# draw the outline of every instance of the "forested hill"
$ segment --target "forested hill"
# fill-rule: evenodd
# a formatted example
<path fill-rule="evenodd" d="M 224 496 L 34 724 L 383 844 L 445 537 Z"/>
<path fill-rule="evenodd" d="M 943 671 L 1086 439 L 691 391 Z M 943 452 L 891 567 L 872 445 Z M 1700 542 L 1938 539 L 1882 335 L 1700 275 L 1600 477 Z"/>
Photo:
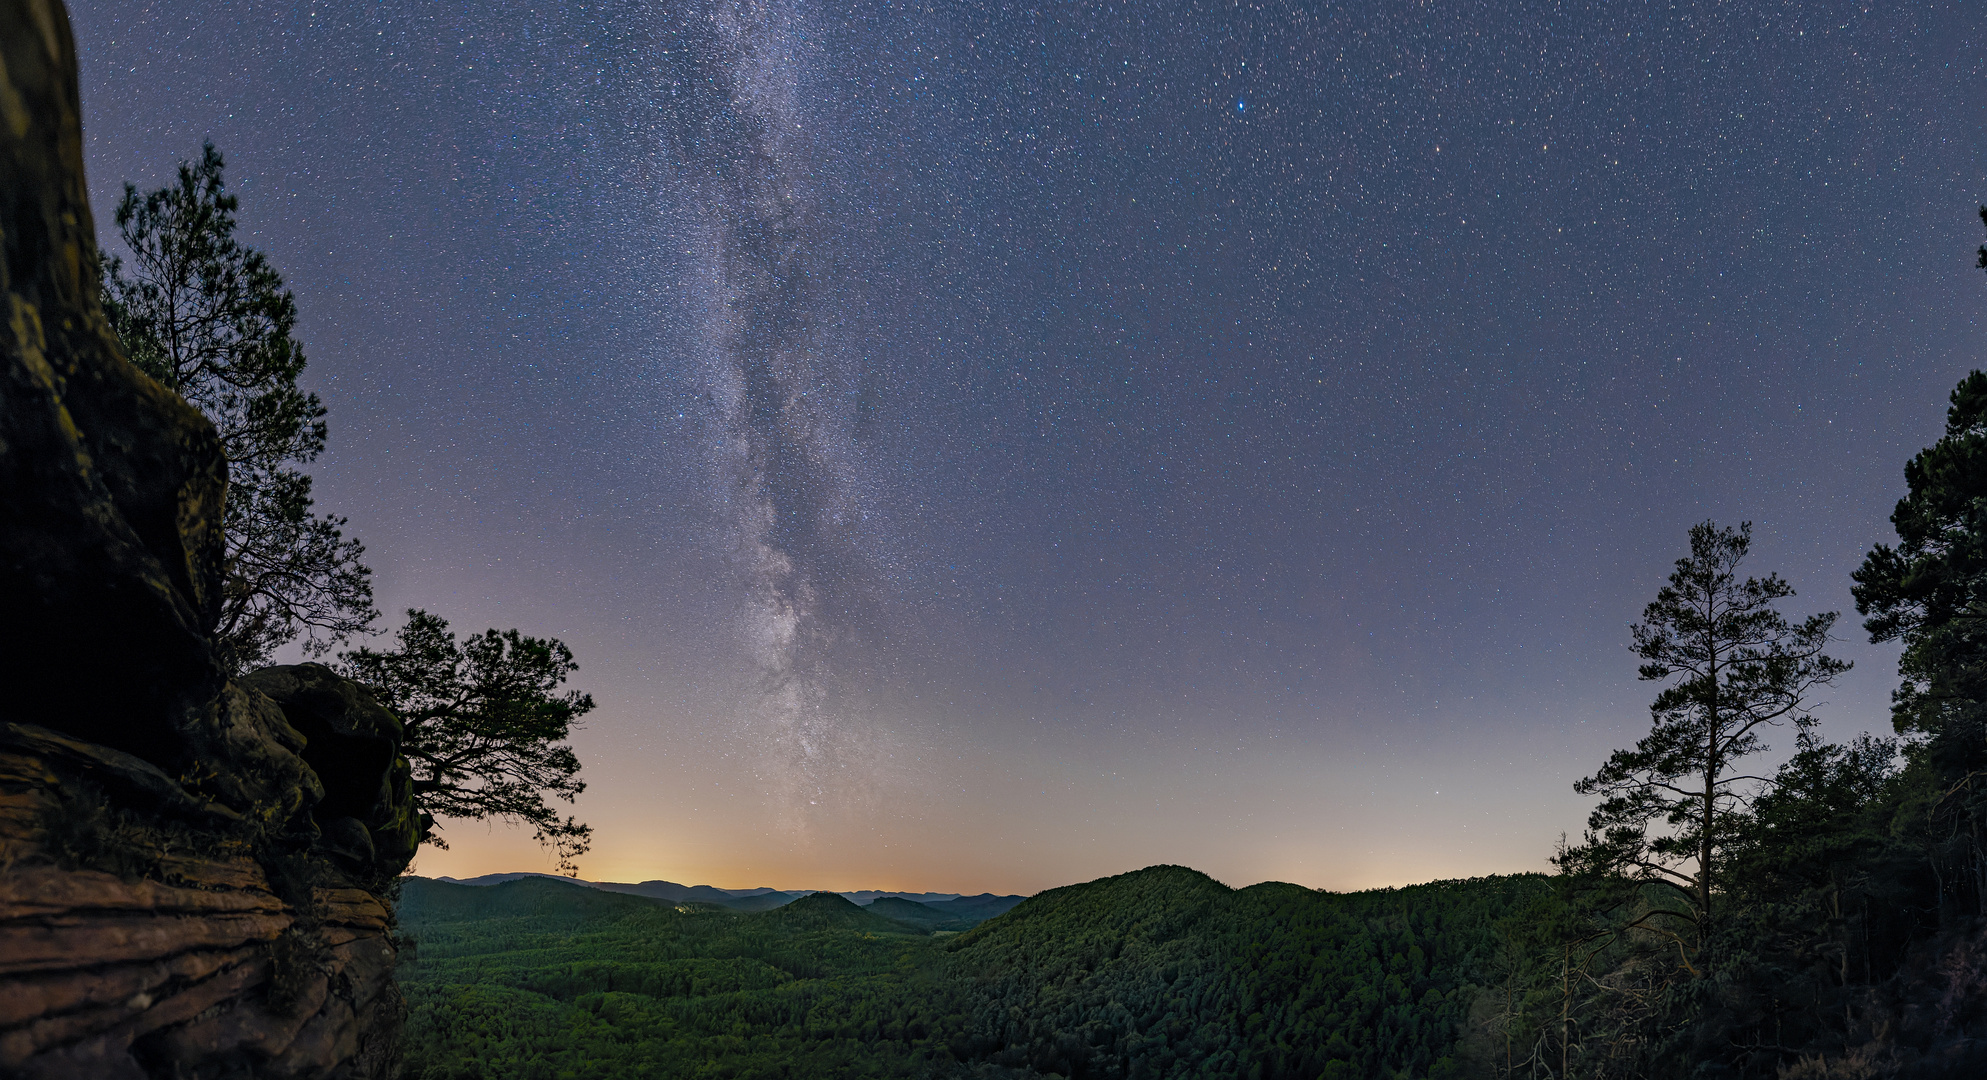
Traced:
<path fill-rule="evenodd" d="M 532 878 L 549 878 L 560 882 L 575 883 L 599 890 L 643 896 L 653 899 L 707 903 L 747 912 L 771 910 L 805 896 L 809 891 L 783 891 L 766 887 L 732 890 L 703 885 L 688 886 L 663 880 L 651 880 L 635 883 L 584 880 L 537 872 L 492 873 L 466 879 L 443 877 L 438 882 L 470 886 L 488 886 Z M 868 907 L 879 901 L 920 925 L 928 923 L 943 929 L 963 929 L 1008 910 L 1025 898 L 1019 895 L 997 896 L 987 892 L 972 897 L 948 893 L 915 894 L 862 891 L 840 894 L 860 906 Z"/>
<path fill-rule="evenodd" d="M 1489 982 L 1496 922 L 1547 889 L 1542 876 L 1495 878 L 1350 894 L 1329 894 L 1277 882 L 1233 890 L 1187 867 L 1162 866 L 1042 893 L 950 945 L 952 974 L 974 984 L 977 1004 L 969 1055 L 1070 1075 L 1258 1075 L 1315 1077 L 1446 1076 L 1465 1072 L 1457 1043 L 1482 984 Z"/>
<path fill-rule="evenodd" d="M 481 924 L 486 931 L 505 925 L 528 926 L 537 931 L 574 932 L 582 927 L 615 921 L 631 914 L 655 911 L 659 902 L 649 898 L 601 891 L 547 877 L 526 877 L 495 886 L 476 886 L 438 881 L 419 877 L 402 878 L 397 909 L 402 924 Z"/>
<path fill-rule="evenodd" d="M 1489 1047 L 1464 1045 L 1472 1005 L 1487 1000 L 1500 920 L 1547 890 L 1543 877 L 1493 878 L 1354 894 L 1328 894 L 1279 883 L 1233 890 L 1193 870 L 1162 866 L 1046 892 L 965 934 L 936 936 L 824 893 L 772 912 L 751 913 L 602 892 L 539 878 L 479 889 L 408 878 L 399 908 L 402 927 L 418 944 L 418 960 L 402 970 L 411 1007 L 408 1075 L 415 1077 L 656 1076 L 683 1075 L 1237 1077 L 1458 1077 L 1475 1073 Z"/>

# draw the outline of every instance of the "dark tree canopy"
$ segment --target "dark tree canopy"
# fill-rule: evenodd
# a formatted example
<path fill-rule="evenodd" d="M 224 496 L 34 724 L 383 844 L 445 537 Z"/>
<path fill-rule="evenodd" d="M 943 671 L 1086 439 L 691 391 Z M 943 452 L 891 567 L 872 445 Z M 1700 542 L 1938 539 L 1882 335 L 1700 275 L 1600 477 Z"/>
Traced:
<path fill-rule="evenodd" d="M 1949 887 L 1956 914 L 1987 912 L 1987 786 L 1976 782 L 1987 768 L 1987 374 L 1974 370 L 1952 391 L 1944 436 L 1910 460 L 1905 469 L 1907 492 L 1890 517 L 1899 537 L 1896 547 L 1877 544 L 1854 574 L 1853 594 L 1872 641 L 1900 641 L 1900 686 L 1893 696 L 1893 722 L 1898 731 L 1917 740 L 1913 751 L 1928 772 L 1928 805 L 1923 812 L 1941 878 Z"/>
<path fill-rule="evenodd" d="M 570 802 L 586 787 L 578 778 L 580 763 L 565 740 L 579 718 L 595 706 L 589 694 L 557 690 L 577 668 L 571 652 L 562 642 L 493 629 L 457 640 L 441 617 L 411 609 L 390 650 L 361 648 L 345 653 L 346 675 L 370 686 L 405 725 L 404 752 L 412 765 L 415 800 L 423 812 L 424 841 L 446 847 L 434 830 L 434 818 L 505 819 L 531 825 L 538 841 L 556 849 L 562 872 L 577 873 L 574 860 L 589 848 L 591 827 L 559 815 L 547 802 L 548 794 Z"/>
<path fill-rule="evenodd" d="M 1724 887 L 1736 898 L 1755 904 L 1817 897 L 1839 911 L 1840 897 L 1853 888 L 1855 879 L 1885 839 L 1869 827 L 1865 811 L 1885 796 L 1898 771 L 1898 741 L 1863 733 L 1846 744 L 1825 743 L 1809 729 L 1797 734 L 1797 752 L 1775 772 L 1775 781 L 1752 802 L 1749 825 L 1734 848 Z"/>
<path fill-rule="evenodd" d="M 225 519 L 227 571 L 217 634 L 235 671 L 259 666 L 276 649 L 301 636 L 313 655 L 366 628 L 377 618 L 361 544 L 343 535 L 344 519 L 314 514 L 310 477 L 300 470 L 324 449 L 327 433 L 322 402 L 296 385 L 306 360 L 293 334 L 297 316 L 295 301 L 263 254 L 241 244 L 235 235 L 237 199 L 224 190 L 222 155 L 209 143 L 197 163 L 181 162 L 174 184 L 142 194 L 129 184 L 114 216 L 132 263 L 113 257 L 106 265 L 102 301 L 131 361 L 209 415 L 221 436 L 230 474 Z"/>
<path fill-rule="evenodd" d="M 1617 750 L 1595 774 L 1576 783 L 1576 791 L 1604 798 L 1590 816 L 1585 842 L 1558 857 L 1564 869 L 1590 871 L 1656 885 L 1676 902 L 1647 915 L 1645 926 L 1659 930 L 1667 918 L 1691 929 L 1686 952 L 1699 950 L 1707 934 L 1725 858 L 1745 834 L 1748 796 L 1773 781 L 1739 772 L 1739 762 L 1766 749 L 1761 729 L 1788 722 L 1808 727 L 1807 694 L 1850 667 L 1823 654 L 1836 613 L 1818 614 L 1792 625 L 1772 605 L 1794 592 L 1778 575 L 1740 579 L 1738 569 L 1750 549 L 1750 522 L 1732 530 L 1706 522 L 1690 530 L 1690 550 L 1632 630 L 1642 680 L 1669 682 L 1651 704 L 1653 728 L 1633 749 Z"/>
<path fill-rule="evenodd" d="M 1933 736 L 1978 728 L 1987 684 L 1987 452 L 1987 374 L 1976 370 L 1963 379 L 1951 394 L 1944 438 L 1915 456 L 1905 467 L 1907 492 L 1890 517 L 1899 537 L 1896 548 L 1878 543 L 1854 573 L 1853 596 L 1873 642 L 1899 640 L 1905 646 L 1899 669 L 1905 681 L 1895 697 L 1894 720 L 1899 730 Z"/>

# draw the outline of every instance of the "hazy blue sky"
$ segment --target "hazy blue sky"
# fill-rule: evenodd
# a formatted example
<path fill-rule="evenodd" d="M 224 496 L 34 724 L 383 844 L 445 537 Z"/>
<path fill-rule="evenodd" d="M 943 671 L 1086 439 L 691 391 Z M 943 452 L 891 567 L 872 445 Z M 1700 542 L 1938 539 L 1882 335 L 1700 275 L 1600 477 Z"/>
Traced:
<path fill-rule="evenodd" d="M 578 739 L 597 842 L 583 876 L 754 886 L 1026 891 L 1160 862 L 1190 864 L 1236 885 L 1271 878 L 1337 888 L 1535 868 L 1586 809 L 1569 786 L 1647 724 L 1626 632 L 1701 519 L 1757 522 L 1757 567 L 1793 581 L 1789 614 L 1849 607 L 1847 572 L 1887 530 L 1905 459 L 1936 436 L 1949 388 L 1981 359 L 1987 282 L 1971 265 L 1987 183 L 1987 87 L 1979 3 L 1149 4 L 525 4 L 76 0 L 89 170 L 103 229 L 123 181 L 155 186 L 208 138 L 226 153 L 244 228 L 296 290 L 314 387 L 330 407 L 332 451 L 318 466 L 320 499 L 366 541 L 385 609 L 427 606 L 465 630 L 508 625 L 569 642 L 600 708 Z M 1821 712 L 1831 734 L 1886 727 L 1893 653 L 1861 644 L 1851 612 L 1841 653 L 1859 662 Z M 465 824 L 419 873 L 550 868 L 525 835 Z"/>

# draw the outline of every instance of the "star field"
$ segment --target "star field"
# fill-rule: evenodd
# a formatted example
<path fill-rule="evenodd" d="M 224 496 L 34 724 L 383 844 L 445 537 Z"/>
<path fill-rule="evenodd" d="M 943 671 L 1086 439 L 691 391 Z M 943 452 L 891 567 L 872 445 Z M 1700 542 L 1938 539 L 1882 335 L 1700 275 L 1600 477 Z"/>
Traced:
<path fill-rule="evenodd" d="M 396 5 L 77 1 L 87 145 L 101 233 L 124 180 L 151 187 L 209 137 L 228 155 L 244 228 L 296 290 L 313 386 L 332 410 L 318 497 L 367 542 L 386 608 L 428 606 L 464 629 L 506 625 L 567 640 L 601 709 L 578 745 L 591 787 L 576 808 L 599 833 L 584 877 L 745 885 L 1025 891 L 1159 862 L 1337 888 L 1534 868 L 1585 812 L 1569 784 L 1647 723 L 1625 632 L 1701 519 L 1756 522 L 1759 571 L 1777 570 L 1800 590 L 1789 612 L 1849 608 L 1847 571 L 1887 530 L 1905 459 L 1935 437 L 1952 383 L 1980 361 L 1986 290 L 1971 262 L 1987 180 L 1981 20 L 1969 4 L 1073 4 L 1036 8 L 785 3 Z M 1851 640 L 1852 671 L 1821 715 L 1833 735 L 1886 726 L 1892 656 Z M 549 865 L 524 837 L 473 827 L 419 870 L 461 874 Z"/>

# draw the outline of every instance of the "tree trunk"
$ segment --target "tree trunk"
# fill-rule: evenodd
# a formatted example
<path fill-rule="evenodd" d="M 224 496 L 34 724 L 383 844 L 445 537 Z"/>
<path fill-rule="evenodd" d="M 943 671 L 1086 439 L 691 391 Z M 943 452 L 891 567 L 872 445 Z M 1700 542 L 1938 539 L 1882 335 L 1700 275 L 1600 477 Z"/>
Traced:
<path fill-rule="evenodd" d="M 1512 1026 L 1515 1020 L 1513 974 L 1507 974 L 1506 986 L 1507 992 L 1507 1004 L 1505 1016 L 1505 1036 L 1507 1056 L 1507 1063 L 1506 1074 L 1507 1080 L 1514 1073 L 1512 1038 Z"/>
<path fill-rule="evenodd" d="M 1560 1078 L 1564 1080 L 1569 1076 L 1568 1070 L 1570 1047 L 1570 945 L 1562 945 L 1562 1046 Z"/>
<path fill-rule="evenodd" d="M 1719 751 L 1720 719 L 1715 604 L 1715 599 L 1707 602 L 1707 653 L 1709 657 L 1709 699 L 1707 703 L 1707 741 L 1699 858 L 1698 891 L 1698 967 L 1700 977 L 1708 975 L 1709 965 L 1704 960 L 1705 949 L 1710 930 L 1711 910 L 1713 831 L 1715 820 L 1716 786 L 1721 764 Z"/>

